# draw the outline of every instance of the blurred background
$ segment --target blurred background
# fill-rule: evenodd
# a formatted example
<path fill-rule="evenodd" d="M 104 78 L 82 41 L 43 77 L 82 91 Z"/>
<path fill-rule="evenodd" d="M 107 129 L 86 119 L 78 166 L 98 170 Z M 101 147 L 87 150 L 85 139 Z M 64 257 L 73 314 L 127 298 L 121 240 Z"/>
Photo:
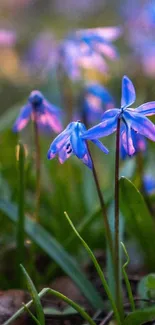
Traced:
<path fill-rule="evenodd" d="M 62 109 L 64 126 L 81 113 L 80 98 L 85 86 L 91 82 L 96 82 L 107 88 L 113 99 L 113 107 L 120 107 L 121 78 L 124 74 L 128 75 L 134 83 L 137 93 L 136 106 L 148 101 L 155 101 L 155 1 L 135 0 L 80 0 L 76 1 L 72 0 L 1 0 L 0 9 L 0 130 L 0 198 L 18 204 L 18 169 L 16 155 L 16 147 L 19 137 L 25 145 L 26 151 L 25 175 L 26 181 L 25 210 L 27 215 L 33 220 L 33 214 L 35 203 L 35 166 L 34 161 L 35 149 L 31 124 L 18 135 L 12 133 L 12 126 L 22 105 L 26 103 L 30 92 L 35 89 L 41 90 L 48 100 Z M 78 225 L 85 220 L 86 224 L 82 229 L 82 234 L 93 250 L 101 251 L 105 248 L 104 228 L 102 226 L 102 218 L 99 208 L 99 204 L 91 173 L 83 164 L 74 157 L 61 166 L 56 159 L 48 162 L 46 157 L 49 146 L 55 135 L 49 135 L 40 134 L 41 150 L 42 193 L 40 214 L 41 226 L 83 265 L 86 255 L 77 240 L 72 236 L 72 232 L 64 217 L 63 211 L 67 211 L 76 225 Z M 108 69 L 104 72 L 89 65 L 83 68 L 80 77 L 74 78 L 65 72 L 61 80 L 57 77 L 56 69 L 58 62 L 58 48 L 69 36 L 77 30 L 100 27 L 109 27 L 116 26 L 122 29 L 120 35 L 114 43 L 118 52 L 118 56 L 115 60 L 105 59 Z M 1 267 L 0 289 L 8 289 L 18 287 L 13 270 L 10 278 L 10 263 L 12 259 L 12 269 L 16 267 L 14 262 L 16 247 L 16 225 L 1 212 L 0 217 L 0 244 L 2 248 L 0 253 Z M 29 254 L 29 248 L 33 241 L 26 234 L 25 242 L 27 253 L 26 263 L 28 270 L 33 277 L 34 273 L 37 286 L 44 285 L 63 272 L 48 255 L 41 247 L 36 244 L 34 257 Z M 107 205 L 111 206 L 114 184 L 114 135 L 102 140 L 110 151 L 108 157 L 92 146 L 92 152 L 102 188 L 105 194 Z M 139 269 L 144 263 L 146 268 L 154 269 L 153 260 L 151 265 L 145 264 L 145 255 L 144 246 L 139 252 L 140 242 L 136 233 L 132 234 L 132 225 L 128 224 L 125 230 L 125 237 L 134 267 Z M 131 178 L 139 187 L 139 180 L 136 167 L 136 158 L 121 160 L 121 174 Z M 154 145 L 151 141 L 148 146 L 149 155 L 145 152 L 143 157 L 145 173 L 151 173 L 151 178 L 155 177 L 154 168 Z M 154 189 L 150 195 L 154 195 Z"/>

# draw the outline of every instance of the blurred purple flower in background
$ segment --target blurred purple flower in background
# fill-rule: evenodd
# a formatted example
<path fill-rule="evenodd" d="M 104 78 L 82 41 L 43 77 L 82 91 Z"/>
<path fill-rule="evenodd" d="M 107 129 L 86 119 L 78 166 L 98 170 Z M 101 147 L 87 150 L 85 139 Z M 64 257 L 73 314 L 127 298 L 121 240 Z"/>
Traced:
<path fill-rule="evenodd" d="M 126 29 L 127 35 L 127 39 L 133 50 L 135 54 L 140 61 L 143 68 L 145 74 L 151 76 L 151 77 L 155 76 L 155 63 L 154 65 L 155 59 L 155 0 L 144 0 L 143 2 L 140 0 L 129 0 L 121 7 L 121 11 L 125 20 Z"/>
<path fill-rule="evenodd" d="M 99 138 L 110 135 L 116 131 L 117 127 L 118 119 L 121 119 L 121 142 L 125 150 L 131 157 L 135 152 L 134 142 L 132 137 L 133 135 L 133 131 L 148 138 L 153 141 L 155 141 L 155 125 L 145 116 L 150 116 L 155 114 L 155 102 L 151 102 L 145 103 L 137 108 L 134 109 L 129 107 L 134 103 L 136 99 L 136 95 L 134 86 L 131 81 L 126 75 L 122 79 L 122 90 L 121 107 L 120 109 L 116 108 L 106 111 L 103 115 L 102 122 L 88 130 L 82 137 L 84 139 L 90 139 L 90 140 Z"/>
<path fill-rule="evenodd" d="M 67 126 L 65 130 L 56 137 L 53 142 L 52 142 L 47 155 L 48 159 L 52 159 L 56 157 L 57 154 L 58 155 L 59 161 L 62 165 L 70 156 L 74 155 L 81 160 L 87 166 L 91 169 L 92 169 L 92 162 L 87 145 L 86 140 L 81 139 L 81 135 L 86 131 L 86 127 L 83 123 L 76 121 L 78 122 L 72 122 Z M 98 140 L 92 140 L 93 143 L 98 146 L 100 150 L 101 150 L 105 153 L 108 154 L 108 149 Z"/>
<path fill-rule="evenodd" d="M 144 174 L 143 181 L 144 188 L 147 194 L 150 195 L 155 193 L 155 177 L 151 174 L 149 173 L 145 175 Z"/>
<path fill-rule="evenodd" d="M 61 111 L 55 106 L 47 101 L 43 95 L 40 91 L 36 90 L 32 91 L 29 97 L 27 104 L 22 108 L 18 117 L 14 124 L 13 129 L 14 132 L 18 132 L 22 130 L 26 126 L 30 119 L 31 119 L 37 123 L 38 127 L 48 132 L 49 131 L 53 131 L 57 133 L 61 131 L 62 129 L 62 125 L 60 119 L 61 115 Z"/>
<path fill-rule="evenodd" d="M 15 45 L 17 38 L 15 31 L 6 29 L 0 29 L 0 47 L 11 47 Z"/>
<path fill-rule="evenodd" d="M 60 63 L 67 73 L 70 78 L 74 80 L 80 79 L 81 73 L 81 68 L 91 69 L 95 69 L 103 73 L 107 73 L 108 67 L 105 57 L 111 60 L 114 60 L 118 58 L 118 54 L 116 49 L 111 42 L 115 40 L 121 35 L 121 27 L 108 27 L 106 28 L 94 28 L 78 30 L 71 34 L 65 39 L 61 42 L 59 50 L 60 55 L 59 59 Z"/>
<path fill-rule="evenodd" d="M 91 83 L 85 87 L 81 105 L 82 105 L 82 110 L 86 120 L 88 123 L 92 123 L 97 122 L 101 120 L 102 116 L 105 111 L 114 107 L 114 101 L 111 95 L 107 89 L 101 85 L 97 83 Z"/>
<path fill-rule="evenodd" d="M 51 69 L 55 67 L 56 63 L 56 43 L 54 39 L 53 35 L 51 31 L 44 31 L 37 35 L 37 36 L 30 46 L 28 50 L 23 59 L 23 63 L 30 73 L 36 73 L 40 72 L 41 74 L 48 73 Z"/>

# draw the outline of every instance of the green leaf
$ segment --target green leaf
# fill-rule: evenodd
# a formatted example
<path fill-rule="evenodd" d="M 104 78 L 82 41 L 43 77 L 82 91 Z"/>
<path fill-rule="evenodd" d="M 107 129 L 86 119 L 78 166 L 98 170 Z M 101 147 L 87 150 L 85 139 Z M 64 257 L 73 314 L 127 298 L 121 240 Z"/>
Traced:
<path fill-rule="evenodd" d="M 72 258 L 64 249 L 42 226 L 38 224 L 33 220 L 25 216 L 25 231 L 31 239 L 51 257 L 64 271 L 77 285 L 95 309 L 103 308 L 103 301 L 101 297 L 96 290 L 85 276 L 81 271 L 77 264 L 76 264 Z M 17 222 L 17 206 L 8 202 L 0 200 L 0 210 L 8 216 L 13 222 Z"/>
<path fill-rule="evenodd" d="M 155 299 L 155 274 L 151 273 L 153 274 L 149 274 L 143 277 L 140 281 L 138 285 L 138 295 L 143 299 Z M 143 304 L 144 306 L 144 303 Z"/>
<path fill-rule="evenodd" d="M 30 277 L 25 269 L 21 264 L 20 266 L 25 277 L 27 282 L 27 286 L 30 293 L 32 297 L 34 304 L 36 308 L 37 319 L 40 324 L 41 325 L 45 325 L 45 319 L 43 310 L 42 305 L 40 300 L 40 296 L 39 298 L 38 293 Z"/>
<path fill-rule="evenodd" d="M 147 322 L 155 320 L 155 307 L 149 307 L 144 309 L 138 310 L 129 314 L 125 320 L 123 324 L 124 325 L 141 325 L 146 323 Z"/>
<path fill-rule="evenodd" d="M 146 204 L 141 194 L 137 189 L 132 182 L 127 179 L 123 177 L 120 180 L 120 208 L 122 213 L 126 220 L 126 228 L 130 231 L 131 235 L 135 237 L 144 252 L 146 261 L 149 268 L 153 268 L 155 263 L 155 255 L 154 251 L 155 243 L 155 224 L 149 212 Z"/>

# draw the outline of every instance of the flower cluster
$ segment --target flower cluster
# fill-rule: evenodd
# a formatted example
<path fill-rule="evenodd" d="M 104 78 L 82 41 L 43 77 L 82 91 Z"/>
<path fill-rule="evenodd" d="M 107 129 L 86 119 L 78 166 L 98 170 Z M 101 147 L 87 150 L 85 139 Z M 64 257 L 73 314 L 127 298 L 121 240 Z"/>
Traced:
<path fill-rule="evenodd" d="M 107 65 L 106 61 L 104 57 L 114 60 L 118 57 L 117 49 L 113 46 L 112 41 L 116 40 L 121 34 L 121 29 L 118 27 L 109 27 L 107 28 L 97 28 L 78 30 L 73 33 L 66 38 L 60 45 L 59 49 L 60 63 L 67 73 L 70 78 L 74 80 L 79 79 L 81 75 L 79 70 L 82 68 L 93 68 L 98 70 L 103 73 L 107 72 Z"/>
<path fill-rule="evenodd" d="M 135 102 L 136 96 L 134 85 L 128 77 L 124 76 L 122 80 L 122 89 L 121 108 L 113 108 L 109 109 L 103 113 L 102 120 L 99 124 L 87 130 L 84 124 L 79 121 L 70 123 L 62 133 L 60 133 L 52 143 L 48 152 L 48 159 L 53 159 L 57 154 L 59 159 L 60 163 L 64 163 L 70 156 L 75 155 L 85 164 L 90 168 L 92 168 L 92 162 L 88 147 L 87 140 L 91 140 L 95 144 L 105 153 L 107 154 L 108 150 L 98 139 L 109 135 L 116 131 L 119 119 L 121 123 L 120 132 L 122 151 L 131 156 L 137 151 L 141 150 L 144 151 L 146 146 L 144 136 L 155 142 L 155 125 L 145 116 L 150 116 L 155 114 L 155 102 L 151 102 L 145 103 L 135 109 L 130 107 Z M 13 129 L 16 132 L 22 130 L 28 122 L 30 118 L 36 122 L 39 127 L 52 130 L 56 132 L 61 132 L 62 126 L 60 119 L 60 112 L 58 108 L 49 103 L 39 91 L 32 91 L 29 97 L 28 103 L 22 108 L 20 114 L 15 123 Z M 90 88 L 94 96 L 104 93 L 104 89 L 98 87 L 98 86 Z"/>

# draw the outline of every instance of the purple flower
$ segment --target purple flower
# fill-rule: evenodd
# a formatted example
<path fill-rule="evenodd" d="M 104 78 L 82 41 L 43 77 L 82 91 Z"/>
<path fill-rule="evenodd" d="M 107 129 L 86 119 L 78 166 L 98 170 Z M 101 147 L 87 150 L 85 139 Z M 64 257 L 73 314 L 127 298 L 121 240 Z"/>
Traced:
<path fill-rule="evenodd" d="M 19 115 L 13 127 L 13 132 L 18 132 L 22 130 L 27 124 L 30 119 L 31 119 L 37 123 L 38 127 L 45 130 L 46 131 L 53 131 L 57 133 L 61 131 L 62 129 L 62 125 L 60 119 L 61 111 L 55 106 L 49 102 L 48 102 L 40 91 L 35 90 L 30 93 L 30 95 L 27 104 L 23 107 L 22 107 Z"/>
<path fill-rule="evenodd" d="M 89 140 L 100 138 L 111 134 L 116 131 L 118 119 L 122 120 L 121 121 L 121 140 L 124 147 L 129 156 L 135 154 L 135 149 L 132 136 L 132 130 L 139 134 L 145 136 L 155 142 L 155 125 L 145 116 L 150 116 L 155 114 L 155 102 L 149 102 L 144 104 L 139 107 L 134 109 L 129 107 L 135 102 L 136 96 L 135 89 L 130 79 L 125 75 L 122 80 L 122 91 L 121 108 L 116 108 L 106 111 L 103 115 L 102 122 L 96 126 L 93 127 L 87 131 L 85 133 L 82 137 L 84 139 L 91 139 Z"/>
<path fill-rule="evenodd" d="M 47 31 L 43 31 L 45 32 L 40 33 L 32 43 L 25 56 L 23 60 L 25 66 L 31 73 L 40 71 L 43 72 L 47 72 L 49 68 L 50 69 L 54 68 L 54 67 L 56 63 L 57 50 L 56 43 L 53 36 L 51 32 Z"/>
<path fill-rule="evenodd" d="M 86 128 L 84 124 L 80 122 L 71 122 L 66 128 L 66 129 L 57 136 L 51 144 L 47 155 L 48 159 L 52 159 L 57 155 L 58 155 L 59 161 L 62 165 L 70 156 L 74 155 L 78 158 L 86 165 L 91 169 L 92 167 L 92 161 L 90 156 L 89 153 L 86 141 L 81 138 L 81 136 L 86 130 Z M 98 140 L 92 140 L 92 142 L 98 146 L 103 152 L 107 154 L 109 152 L 107 148 Z"/>
<path fill-rule="evenodd" d="M 97 83 L 93 83 L 85 87 L 84 94 L 82 103 L 83 113 L 85 117 L 86 115 L 86 120 L 90 123 L 92 123 L 100 120 L 102 116 L 105 111 L 106 110 L 114 107 L 114 101 L 111 95 L 107 89 L 101 85 Z"/>
<path fill-rule="evenodd" d="M 107 28 L 97 28 L 78 30 L 73 33 L 66 38 L 60 45 L 59 51 L 60 55 L 60 62 L 66 71 L 70 78 L 75 79 L 79 79 L 81 75 L 80 70 L 82 68 L 93 68 L 98 70 L 102 72 L 107 72 L 107 65 L 106 61 L 104 57 L 107 57 L 108 59 L 115 60 L 118 56 L 117 49 L 113 46 L 112 41 L 116 40 L 121 34 L 121 29 L 118 27 L 109 27 Z"/>

